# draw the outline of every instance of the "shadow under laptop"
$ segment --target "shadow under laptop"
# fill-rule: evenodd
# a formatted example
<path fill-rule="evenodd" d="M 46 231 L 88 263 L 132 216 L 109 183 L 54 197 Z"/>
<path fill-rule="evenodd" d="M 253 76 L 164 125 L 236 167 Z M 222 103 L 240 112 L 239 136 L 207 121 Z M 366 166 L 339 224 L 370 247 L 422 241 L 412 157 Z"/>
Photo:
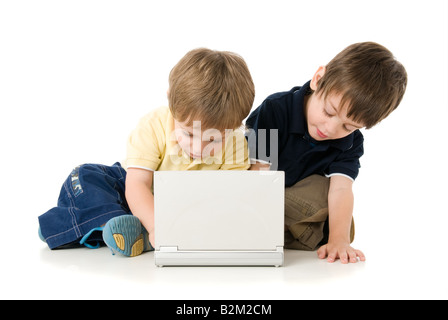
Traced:
<path fill-rule="evenodd" d="M 215 283 L 234 284 L 243 283 L 256 283 L 270 281 L 282 281 L 287 263 L 283 267 L 263 266 L 184 266 L 156 267 L 154 260 L 154 252 L 146 252 L 139 256 L 131 258 L 111 254 L 108 248 L 104 247 L 95 250 L 84 248 L 57 250 L 51 250 L 45 247 L 40 250 L 40 260 L 49 268 L 53 268 L 68 277 L 83 277 L 84 275 L 105 277 L 155 285 L 168 285 L 172 284 L 181 285 L 197 285 Z"/>
<path fill-rule="evenodd" d="M 46 247 L 40 250 L 40 260 L 49 268 L 54 268 L 57 275 L 85 281 L 85 277 L 95 279 L 99 277 L 116 281 L 128 282 L 156 287 L 160 290 L 167 290 L 176 286 L 179 294 L 188 294 L 187 289 L 193 287 L 206 289 L 218 286 L 224 295 L 228 289 L 230 294 L 236 288 L 240 288 L 242 297 L 248 285 L 252 291 L 259 286 L 264 286 L 312 284 L 335 280 L 339 281 L 345 278 L 354 276 L 365 268 L 363 263 L 343 265 L 338 261 L 332 264 L 317 258 L 316 252 L 309 252 L 293 250 L 285 250 L 285 256 L 284 265 L 280 267 L 266 266 L 182 266 L 156 267 L 154 260 L 154 252 L 147 252 L 137 257 L 131 258 L 118 255 L 112 255 L 106 246 L 95 250 L 83 248 L 60 250 L 50 250 Z"/>

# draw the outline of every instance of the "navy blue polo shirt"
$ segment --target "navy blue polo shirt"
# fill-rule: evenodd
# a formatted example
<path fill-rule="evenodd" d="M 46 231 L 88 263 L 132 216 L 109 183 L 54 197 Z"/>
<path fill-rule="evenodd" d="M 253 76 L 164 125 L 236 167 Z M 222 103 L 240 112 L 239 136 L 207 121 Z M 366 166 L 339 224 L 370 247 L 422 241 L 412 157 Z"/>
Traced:
<path fill-rule="evenodd" d="M 271 163 L 271 170 L 285 171 L 285 186 L 289 187 L 301 180 L 313 174 L 329 176 L 336 174 L 346 175 L 355 181 L 360 167 L 359 159 L 363 154 L 363 134 L 358 130 L 343 138 L 334 140 L 315 141 L 309 134 L 305 114 L 304 101 L 305 95 L 310 93 L 310 82 L 307 82 L 303 87 L 295 87 L 289 91 L 276 93 L 270 96 L 255 110 L 251 113 L 246 122 L 248 130 L 247 138 L 249 143 L 250 157 Z"/>

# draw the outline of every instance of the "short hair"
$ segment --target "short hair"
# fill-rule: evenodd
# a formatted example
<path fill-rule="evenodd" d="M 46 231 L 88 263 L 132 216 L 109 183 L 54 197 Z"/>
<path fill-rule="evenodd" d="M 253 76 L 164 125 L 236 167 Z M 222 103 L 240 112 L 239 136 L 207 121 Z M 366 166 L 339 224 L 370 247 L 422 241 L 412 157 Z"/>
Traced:
<path fill-rule="evenodd" d="M 357 122 L 364 124 L 368 129 L 379 123 L 398 107 L 406 90 L 407 82 L 407 73 L 403 65 L 397 61 L 391 52 L 383 46 L 373 42 L 363 42 L 350 45 L 333 58 L 326 67 L 326 71 L 317 84 L 316 94 L 322 94 L 324 100 L 330 92 L 342 95 L 341 106 L 348 104 L 347 116 Z"/>
<path fill-rule="evenodd" d="M 208 129 L 214 128 L 219 130 L 232 129 L 240 127 L 252 108 L 255 95 L 255 90 L 252 78 L 248 68 L 242 57 L 234 53 L 225 51 L 216 51 L 204 48 L 200 48 L 188 52 L 176 65 L 171 71 L 169 77 L 169 91 L 168 95 L 169 107 L 173 116 L 177 121 L 184 122 L 188 125 L 192 125 L 193 121 L 201 121 L 201 127 Z"/>

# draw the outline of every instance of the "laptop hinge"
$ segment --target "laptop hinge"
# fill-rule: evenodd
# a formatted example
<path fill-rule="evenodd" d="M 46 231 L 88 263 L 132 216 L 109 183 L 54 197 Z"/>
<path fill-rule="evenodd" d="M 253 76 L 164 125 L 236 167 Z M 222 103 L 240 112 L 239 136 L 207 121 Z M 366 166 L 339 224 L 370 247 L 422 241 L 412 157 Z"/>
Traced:
<path fill-rule="evenodd" d="M 161 246 L 160 249 L 161 252 L 176 252 L 178 251 L 178 247 L 176 246 Z"/>

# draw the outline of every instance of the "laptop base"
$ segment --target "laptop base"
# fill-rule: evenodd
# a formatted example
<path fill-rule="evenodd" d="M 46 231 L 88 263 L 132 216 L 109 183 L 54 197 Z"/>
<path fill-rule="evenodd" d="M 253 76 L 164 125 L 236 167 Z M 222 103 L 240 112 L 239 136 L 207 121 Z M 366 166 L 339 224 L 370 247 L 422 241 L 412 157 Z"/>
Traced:
<path fill-rule="evenodd" d="M 154 254 L 156 266 L 160 267 L 167 266 L 273 266 L 278 267 L 283 265 L 284 257 L 283 247 L 279 247 L 275 250 L 269 251 L 181 251 L 177 250 L 177 247 L 161 247 Z"/>

